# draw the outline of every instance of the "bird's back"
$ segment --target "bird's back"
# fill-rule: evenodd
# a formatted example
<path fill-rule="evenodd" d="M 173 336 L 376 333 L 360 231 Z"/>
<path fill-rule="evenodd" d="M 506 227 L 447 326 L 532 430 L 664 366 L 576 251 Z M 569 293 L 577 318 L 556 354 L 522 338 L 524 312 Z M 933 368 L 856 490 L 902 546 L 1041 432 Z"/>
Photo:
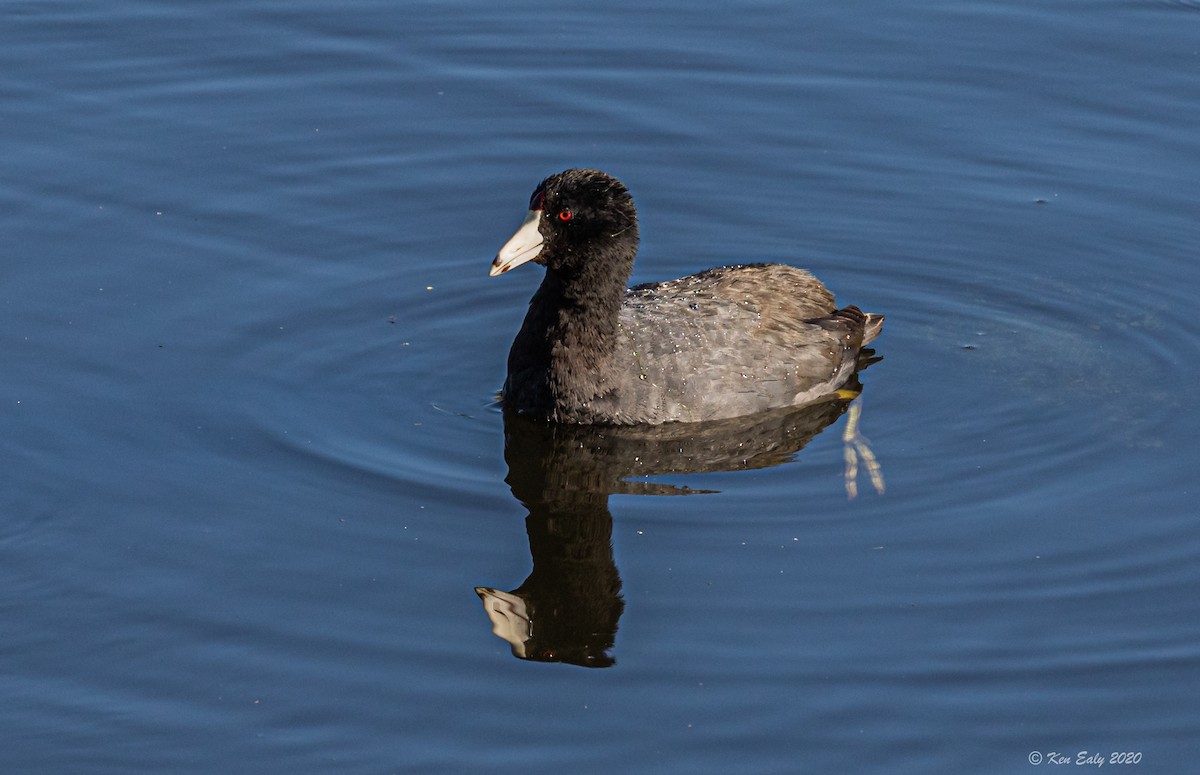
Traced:
<path fill-rule="evenodd" d="M 589 411 L 600 421 L 627 423 L 691 422 L 738 416 L 778 407 L 802 404 L 832 392 L 854 372 L 866 316 L 856 319 L 835 313 L 834 296 L 809 272 L 781 264 L 754 264 L 719 268 L 668 282 L 639 285 L 629 290 L 621 307 L 618 346 L 610 366 L 611 390 L 590 403 Z"/>

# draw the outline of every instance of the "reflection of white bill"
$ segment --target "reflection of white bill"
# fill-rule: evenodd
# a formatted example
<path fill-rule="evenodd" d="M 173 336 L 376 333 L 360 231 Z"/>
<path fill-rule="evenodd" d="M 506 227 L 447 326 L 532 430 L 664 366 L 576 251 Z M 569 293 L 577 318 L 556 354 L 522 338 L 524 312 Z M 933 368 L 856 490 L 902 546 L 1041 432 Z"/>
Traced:
<path fill-rule="evenodd" d="M 485 587 L 476 587 L 475 590 L 482 600 L 486 612 L 492 622 L 494 634 L 510 643 L 513 655 L 519 658 L 526 658 L 525 644 L 532 636 L 532 622 L 524 599 L 512 593 Z"/>

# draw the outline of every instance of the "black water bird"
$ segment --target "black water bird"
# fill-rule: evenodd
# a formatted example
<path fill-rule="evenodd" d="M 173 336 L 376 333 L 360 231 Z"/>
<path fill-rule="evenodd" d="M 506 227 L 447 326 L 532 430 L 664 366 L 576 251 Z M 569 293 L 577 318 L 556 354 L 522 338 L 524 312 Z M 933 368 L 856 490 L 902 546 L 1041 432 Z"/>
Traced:
<path fill-rule="evenodd" d="M 708 421 L 810 403 L 837 391 L 858 369 L 860 350 L 880 333 L 884 317 L 850 306 L 837 309 L 832 293 L 808 271 L 780 264 L 764 263 L 725 266 L 678 279 L 627 288 L 638 246 L 637 216 L 632 197 L 622 183 L 599 170 L 569 169 L 542 180 L 533 193 L 525 222 L 494 258 L 490 274 L 494 277 L 531 260 L 547 269 L 510 351 L 502 399 L 506 407 L 523 415 L 562 423 L 624 425 Z"/>

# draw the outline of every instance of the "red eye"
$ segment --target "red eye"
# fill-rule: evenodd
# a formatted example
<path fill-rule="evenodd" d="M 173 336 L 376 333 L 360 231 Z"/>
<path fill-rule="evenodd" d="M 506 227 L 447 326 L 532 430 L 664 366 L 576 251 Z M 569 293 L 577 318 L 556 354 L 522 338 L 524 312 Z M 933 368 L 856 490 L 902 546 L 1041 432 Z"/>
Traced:
<path fill-rule="evenodd" d="M 564 222 L 568 222 L 573 218 L 573 214 L 571 210 L 567 209 L 564 209 L 559 212 L 558 217 L 560 221 Z"/>

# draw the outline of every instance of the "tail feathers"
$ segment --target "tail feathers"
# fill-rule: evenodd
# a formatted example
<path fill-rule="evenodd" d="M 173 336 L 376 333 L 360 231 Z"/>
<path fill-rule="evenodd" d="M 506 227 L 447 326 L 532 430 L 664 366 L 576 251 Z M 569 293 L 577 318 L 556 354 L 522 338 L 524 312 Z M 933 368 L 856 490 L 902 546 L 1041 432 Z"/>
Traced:
<path fill-rule="evenodd" d="M 848 306 L 837 310 L 825 317 L 809 321 L 829 330 L 846 332 L 848 338 L 847 345 L 856 349 L 874 340 L 881 332 L 885 316 L 879 314 L 862 312 L 857 306 Z"/>
<path fill-rule="evenodd" d="M 863 344 L 869 343 L 875 339 L 881 333 L 885 319 L 884 315 L 875 313 L 865 313 L 865 318 Z"/>

